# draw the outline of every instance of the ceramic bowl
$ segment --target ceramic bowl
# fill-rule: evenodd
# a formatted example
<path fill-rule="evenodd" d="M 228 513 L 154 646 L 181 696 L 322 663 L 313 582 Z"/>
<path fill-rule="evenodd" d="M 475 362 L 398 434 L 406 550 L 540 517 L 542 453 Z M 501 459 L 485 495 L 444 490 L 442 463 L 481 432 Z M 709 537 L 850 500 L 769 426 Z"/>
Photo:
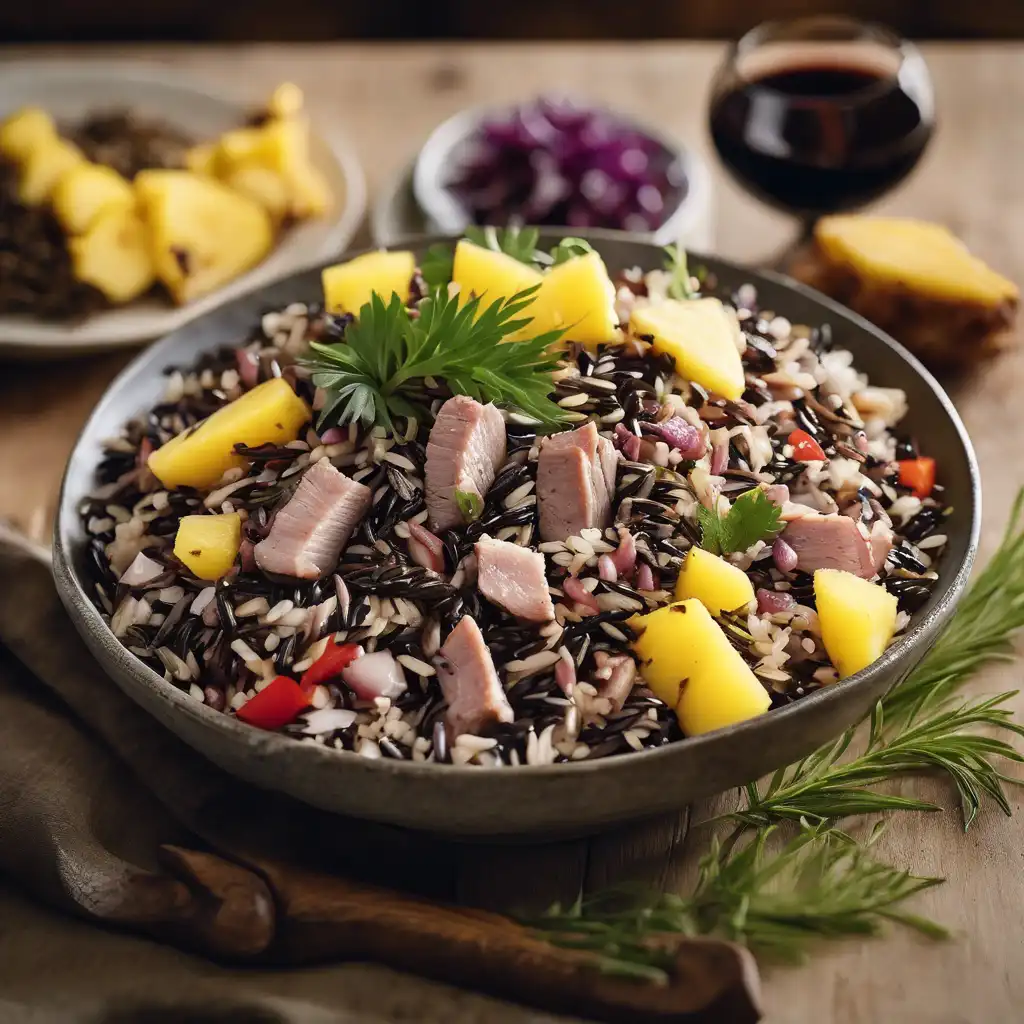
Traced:
<path fill-rule="evenodd" d="M 319 270 L 307 270 L 232 301 L 178 330 L 138 357 L 111 385 L 79 437 L 66 471 L 55 532 L 54 569 L 59 593 L 85 641 L 117 685 L 196 750 L 238 777 L 321 808 L 362 818 L 457 836 L 531 837 L 579 834 L 664 811 L 757 778 L 804 755 L 860 719 L 882 695 L 920 661 L 951 616 L 967 582 L 978 539 L 981 506 L 978 472 L 971 444 L 954 407 L 932 376 L 903 348 L 872 325 L 811 290 L 774 274 L 756 273 L 715 258 L 691 254 L 691 266 L 703 264 L 729 292 L 745 282 L 756 284 L 760 303 L 799 323 L 830 323 L 836 345 L 853 351 L 857 366 L 879 384 L 905 389 L 910 409 L 903 426 L 939 455 L 945 494 L 953 508 L 946 531 L 950 540 L 938 583 L 906 633 L 869 668 L 786 707 L 733 727 L 650 750 L 588 762 L 498 769 L 368 759 L 251 728 L 194 700 L 137 660 L 114 637 L 89 598 L 91 584 L 86 568 L 86 540 L 75 508 L 92 487 L 103 439 L 117 433 L 124 422 L 152 405 L 162 393 L 164 367 L 188 363 L 207 350 L 240 342 L 265 310 L 295 301 L 316 302 L 321 298 Z M 663 255 L 657 246 L 620 235 L 593 232 L 588 236 L 610 267 L 660 267 Z M 553 245 L 558 234 L 550 234 L 542 244 Z M 422 239 L 421 249 L 442 239 Z"/>
<path fill-rule="evenodd" d="M 472 137 L 486 120 L 502 120 L 513 112 L 513 108 L 477 107 L 461 111 L 437 126 L 421 148 L 412 171 L 412 192 L 431 229 L 446 233 L 461 233 L 470 222 L 464 207 L 446 185 L 452 167 L 458 164 Z M 660 225 L 645 236 L 662 246 L 681 241 L 692 248 L 698 244 L 700 236 L 708 232 L 712 206 L 711 175 L 705 162 L 699 154 L 656 128 L 617 111 L 610 113 L 616 121 L 634 129 L 659 145 L 668 156 L 679 163 L 688 187 Z M 580 109 L 587 109 L 591 105 L 579 102 Z M 566 233 L 578 235 L 580 231 L 567 229 Z"/>
<path fill-rule="evenodd" d="M 342 135 L 313 128 L 310 139 L 311 158 L 334 192 L 335 205 L 325 216 L 297 224 L 285 234 L 260 264 L 216 291 L 179 307 L 147 297 L 118 308 L 96 312 L 77 323 L 46 321 L 26 315 L 0 315 L 0 354 L 21 358 L 50 358 L 135 345 L 161 337 L 228 299 L 243 294 L 296 269 L 326 259 L 349 246 L 366 210 L 365 180 L 356 154 Z M 251 111 L 251 101 L 149 64 L 106 66 L 91 60 L 7 62 L 0 78 L 0 120 L 24 105 L 38 105 L 51 112 L 59 122 L 79 122 L 97 111 L 127 107 L 145 117 L 167 121 L 197 139 L 208 139 L 244 124 Z"/>

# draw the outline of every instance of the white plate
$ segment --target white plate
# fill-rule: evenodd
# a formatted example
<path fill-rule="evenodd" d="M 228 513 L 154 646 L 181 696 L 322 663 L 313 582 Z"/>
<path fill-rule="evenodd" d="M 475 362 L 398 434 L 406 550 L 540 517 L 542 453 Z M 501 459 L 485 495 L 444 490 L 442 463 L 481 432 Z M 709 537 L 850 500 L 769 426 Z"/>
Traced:
<path fill-rule="evenodd" d="M 366 206 L 366 183 L 355 153 L 344 139 L 332 132 L 325 135 L 311 134 L 311 154 L 314 164 L 325 176 L 335 196 L 335 208 L 323 218 L 303 222 L 290 229 L 261 264 L 222 288 L 183 307 L 172 307 L 150 299 L 95 314 L 74 324 L 44 321 L 25 315 L 0 317 L 0 353 L 25 357 L 42 357 L 72 352 L 83 353 L 139 344 L 170 332 L 222 302 L 345 249 L 362 221 Z M 241 99 L 149 65 L 121 65 L 111 70 L 86 61 L 61 60 L 0 63 L 0 119 L 26 104 L 40 105 L 59 121 L 78 122 L 97 110 L 125 107 L 144 117 L 166 120 L 199 141 L 242 125 L 259 98 Z"/>

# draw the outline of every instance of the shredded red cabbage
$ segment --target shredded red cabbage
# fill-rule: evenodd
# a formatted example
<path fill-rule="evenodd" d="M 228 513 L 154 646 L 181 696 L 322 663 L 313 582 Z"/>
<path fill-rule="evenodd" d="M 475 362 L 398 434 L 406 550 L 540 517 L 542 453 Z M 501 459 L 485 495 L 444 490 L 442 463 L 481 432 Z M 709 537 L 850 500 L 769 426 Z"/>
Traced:
<path fill-rule="evenodd" d="M 475 223 L 503 225 L 514 219 L 528 224 L 649 231 L 661 226 L 686 194 L 687 182 L 679 159 L 664 145 L 604 111 L 582 108 L 567 100 L 542 98 L 517 108 L 508 119 L 484 121 L 469 143 L 466 156 L 447 185 Z"/>

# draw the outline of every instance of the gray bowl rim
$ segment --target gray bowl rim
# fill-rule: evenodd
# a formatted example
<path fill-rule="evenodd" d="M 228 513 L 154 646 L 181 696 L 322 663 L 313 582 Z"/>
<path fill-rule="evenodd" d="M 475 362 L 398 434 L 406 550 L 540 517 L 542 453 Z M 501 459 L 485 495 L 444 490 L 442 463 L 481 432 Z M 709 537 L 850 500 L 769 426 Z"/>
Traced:
<path fill-rule="evenodd" d="M 981 516 L 980 472 L 972 443 L 955 407 L 937 380 L 909 351 L 873 324 L 817 291 L 774 271 L 759 270 L 698 252 L 690 252 L 691 265 L 709 261 L 758 285 L 763 280 L 800 294 L 816 303 L 828 317 L 845 319 L 886 346 L 926 384 L 953 425 L 961 442 L 970 480 L 970 524 L 964 561 L 954 574 L 938 583 L 946 585 L 932 607 L 876 661 L 860 672 L 791 703 L 741 723 L 657 747 L 597 760 L 543 765 L 521 765 L 514 770 L 518 778 L 525 772 L 532 778 L 561 777 L 570 772 L 582 777 L 598 772 L 612 773 L 617 765 L 670 760 L 683 745 L 694 750 L 731 741 L 739 743 L 754 741 L 760 732 L 773 728 L 772 723 L 804 714 L 806 709 L 840 702 L 849 688 L 870 688 L 880 675 L 902 678 L 897 668 L 904 660 L 916 665 L 918 645 L 929 644 L 951 615 L 967 584 L 979 543 Z M 87 594 L 74 566 L 71 533 L 76 525 L 77 511 L 67 492 L 68 467 L 62 481 L 53 537 L 53 571 L 57 590 L 80 630 L 88 630 L 109 660 L 185 714 L 218 728 L 245 735 L 255 757 L 330 758 L 340 767 L 355 761 L 375 772 L 397 775 L 478 780 L 470 785 L 479 786 L 504 769 L 388 759 L 367 759 L 355 753 L 297 741 L 283 734 L 253 728 L 192 698 L 142 663 L 116 639 Z M 93 424 L 138 376 L 148 376 L 154 364 L 168 365 L 180 334 L 194 329 L 201 318 L 197 318 L 136 356 L 111 382 L 79 433 L 67 462 L 70 467 Z M 599 243 L 627 242 L 658 249 L 649 239 L 622 232 L 594 229 L 586 233 L 587 239 Z M 411 236 L 405 244 L 421 251 L 434 244 L 454 244 L 460 236 L 446 235 Z M 338 261 L 313 264 L 277 279 L 275 286 Z M 248 304 L 264 285 L 213 310 L 211 316 L 230 306 Z M 344 253 L 346 259 L 379 249 L 371 247 Z"/>
<path fill-rule="evenodd" d="M 449 195 L 439 180 L 439 176 L 453 150 L 478 128 L 484 119 L 511 112 L 522 103 L 507 102 L 483 104 L 462 109 L 438 124 L 423 143 L 412 164 L 412 187 L 416 201 L 427 216 L 443 232 L 462 231 L 469 222 L 457 201 Z M 688 187 L 671 213 L 657 228 L 645 233 L 619 232 L 615 234 L 669 245 L 683 236 L 701 209 L 712 202 L 712 185 L 710 171 L 703 157 L 694 149 L 657 127 L 619 108 L 602 103 L 589 102 L 579 97 L 566 93 L 559 96 L 588 108 L 602 111 L 650 138 L 681 163 Z M 576 229 L 565 227 L 562 235 L 597 236 L 608 229 Z M 558 229 L 546 226 L 546 232 Z"/>

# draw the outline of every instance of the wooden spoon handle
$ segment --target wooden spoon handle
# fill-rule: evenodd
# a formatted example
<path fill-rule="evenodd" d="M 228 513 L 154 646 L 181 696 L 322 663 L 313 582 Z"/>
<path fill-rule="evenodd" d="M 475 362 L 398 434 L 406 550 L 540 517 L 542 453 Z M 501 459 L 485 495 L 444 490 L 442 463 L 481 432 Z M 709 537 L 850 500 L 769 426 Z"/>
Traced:
<path fill-rule="evenodd" d="M 441 904 L 333 877 L 300 871 L 292 867 L 262 860 L 255 865 L 275 892 L 280 922 L 272 955 L 293 962 L 334 959 L 365 960 L 549 1010 L 611 1022 L 666 1021 L 747 1023 L 760 1020 L 758 975 L 755 962 L 746 950 L 721 940 L 680 939 L 669 984 L 660 986 L 598 972 L 590 954 L 551 946 L 520 925 L 499 915 Z"/>

